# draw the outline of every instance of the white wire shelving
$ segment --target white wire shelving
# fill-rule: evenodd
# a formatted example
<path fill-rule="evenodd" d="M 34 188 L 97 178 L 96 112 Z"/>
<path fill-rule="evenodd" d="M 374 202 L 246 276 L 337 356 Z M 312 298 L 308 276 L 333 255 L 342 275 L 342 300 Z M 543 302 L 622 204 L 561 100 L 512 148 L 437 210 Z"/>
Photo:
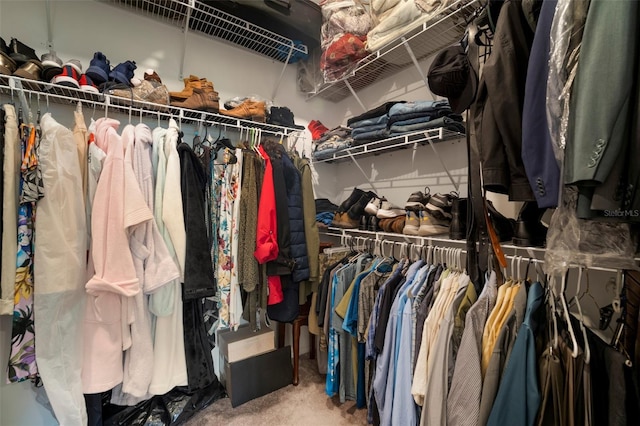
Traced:
<path fill-rule="evenodd" d="M 358 91 L 376 82 L 393 75 L 412 65 L 416 67 L 426 84 L 426 75 L 417 62 L 461 40 L 466 30 L 467 20 L 480 6 L 480 0 L 455 0 L 441 11 L 425 20 L 419 20 L 407 26 L 404 34 L 377 50 L 371 53 L 357 63 L 347 76 L 337 81 L 325 83 L 313 92 L 307 95 L 308 100 L 317 97 L 334 102 L 338 102 L 350 96 L 355 96 Z"/>
<path fill-rule="evenodd" d="M 417 145 L 426 145 L 435 142 L 465 138 L 464 134 L 443 128 L 435 128 L 415 132 L 407 133 L 346 148 L 331 154 L 330 157 L 319 159 L 314 159 L 313 163 L 334 162 L 352 160 L 356 157 L 386 153 L 408 148 Z"/>
<path fill-rule="evenodd" d="M 97 1 L 114 5 L 154 19 L 155 20 L 209 37 L 225 41 L 247 49 L 281 62 L 287 62 L 291 55 L 296 52 L 307 55 L 309 50 L 305 45 L 295 43 L 290 39 L 227 13 L 202 2 L 194 0 L 97 0 Z"/>
<path fill-rule="evenodd" d="M 286 127 L 236 118 L 216 113 L 181 108 L 130 99 L 102 93 L 96 93 L 46 82 L 30 80 L 12 76 L 0 75 L 0 94 L 10 97 L 15 103 L 19 102 L 18 96 L 19 90 L 16 83 L 20 82 L 26 97 L 31 105 L 41 111 L 47 111 L 49 103 L 72 105 L 80 101 L 89 108 L 100 109 L 107 115 L 111 111 L 123 114 L 129 114 L 130 118 L 134 117 L 156 117 L 160 120 L 175 119 L 179 122 L 204 123 L 213 123 L 223 126 L 240 129 L 256 129 L 273 134 L 288 135 L 298 130 Z"/>

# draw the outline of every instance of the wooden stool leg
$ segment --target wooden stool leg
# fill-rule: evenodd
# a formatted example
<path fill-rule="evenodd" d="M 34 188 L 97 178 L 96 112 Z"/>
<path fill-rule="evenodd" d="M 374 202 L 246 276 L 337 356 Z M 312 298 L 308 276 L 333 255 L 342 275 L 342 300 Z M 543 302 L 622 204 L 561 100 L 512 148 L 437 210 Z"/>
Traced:
<path fill-rule="evenodd" d="M 315 335 L 311 333 L 309 333 L 310 339 L 310 359 L 313 360 L 315 359 L 316 353 L 316 348 Z"/>
<path fill-rule="evenodd" d="M 293 385 L 297 386 L 299 382 L 299 347 L 300 335 L 301 321 L 297 319 L 293 321 Z"/>
<path fill-rule="evenodd" d="M 285 329 L 286 323 L 282 322 L 278 322 L 278 348 L 283 348 L 285 344 Z"/>

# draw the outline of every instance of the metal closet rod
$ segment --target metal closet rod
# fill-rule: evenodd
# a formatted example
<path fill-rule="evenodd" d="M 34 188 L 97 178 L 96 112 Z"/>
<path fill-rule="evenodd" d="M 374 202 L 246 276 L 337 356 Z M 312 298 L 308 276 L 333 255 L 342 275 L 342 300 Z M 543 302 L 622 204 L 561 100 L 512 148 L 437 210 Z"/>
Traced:
<path fill-rule="evenodd" d="M 142 101 L 134 101 L 138 104 L 148 105 L 148 108 L 130 105 L 125 105 L 118 102 L 113 103 L 114 99 L 126 101 L 130 99 L 104 94 L 94 94 L 61 86 L 46 83 L 48 87 L 72 93 L 76 92 L 82 96 L 103 97 L 103 100 L 89 99 L 85 98 L 24 88 L 24 85 L 34 85 L 33 81 L 11 76 L 8 85 L 0 84 L 0 93 L 13 97 L 14 93 L 18 94 L 22 92 L 28 97 L 30 104 L 36 98 L 40 110 L 40 101 L 43 97 L 48 111 L 49 107 L 49 100 L 53 99 L 62 104 L 66 103 L 75 104 L 79 102 L 94 108 L 98 107 L 104 110 L 106 116 L 111 108 L 126 114 L 128 112 L 130 120 L 134 115 L 141 117 L 163 117 L 168 120 L 172 118 L 180 122 L 202 123 L 206 122 L 242 130 L 260 129 L 264 133 L 288 136 L 292 129 L 276 125 L 263 125 L 259 122 L 254 125 L 249 121 L 208 112 L 160 105 Z M 157 110 L 160 108 L 177 112 Z M 16 88 L 16 82 L 21 82 Z"/>

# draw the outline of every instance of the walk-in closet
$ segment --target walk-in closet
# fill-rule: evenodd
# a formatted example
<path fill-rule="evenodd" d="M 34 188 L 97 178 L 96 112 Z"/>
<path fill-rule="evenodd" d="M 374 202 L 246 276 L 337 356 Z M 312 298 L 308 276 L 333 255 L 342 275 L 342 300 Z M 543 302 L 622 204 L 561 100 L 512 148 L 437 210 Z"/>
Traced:
<path fill-rule="evenodd" d="M 384 426 L 589 425 L 640 425 L 640 58 L 640 2 L 629 0 L 0 0 L 0 253 L 0 426 L 218 425 L 380 425 Z"/>

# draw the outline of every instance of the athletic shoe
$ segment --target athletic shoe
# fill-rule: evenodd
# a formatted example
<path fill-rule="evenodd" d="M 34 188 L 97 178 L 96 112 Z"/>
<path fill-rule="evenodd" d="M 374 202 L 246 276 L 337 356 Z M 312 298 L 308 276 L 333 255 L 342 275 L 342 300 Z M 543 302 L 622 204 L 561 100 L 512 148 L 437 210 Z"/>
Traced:
<path fill-rule="evenodd" d="M 426 206 L 426 210 L 429 211 L 430 215 L 442 220 L 443 219 L 450 221 L 452 217 L 451 213 L 453 201 L 454 199 L 458 198 L 458 193 L 452 192 L 448 194 L 442 194 L 438 193 L 432 196 Z"/>
<path fill-rule="evenodd" d="M 394 205 L 390 202 L 386 200 L 382 202 L 381 206 L 376 215 L 379 219 L 386 218 L 393 218 L 401 216 L 405 217 L 406 211 L 400 207 Z"/>
<path fill-rule="evenodd" d="M 90 65 L 87 70 L 86 73 L 91 79 L 95 84 L 99 85 L 104 83 L 109 79 L 109 75 L 111 71 L 110 62 L 102 52 L 95 52 L 93 58 L 90 62 Z"/>
<path fill-rule="evenodd" d="M 443 234 L 447 234 L 449 231 L 450 220 L 437 218 L 432 215 L 429 210 L 424 210 L 420 212 L 420 224 L 418 232 L 418 235 L 423 236 L 431 236 Z"/>
<path fill-rule="evenodd" d="M 418 213 L 412 210 L 407 210 L 406 215 L 404 227 L 401 233 L 408 235 L 419 235 L 419 231 L 420 221 Z"/>
<path fill-rule="evenodd" d="M 419 211 L 424 209 L 429 201 L 431 196 L 428 187 L 427 187 L 424 194 L 422 191 L 418 191 L 411 194 L 407 201 L 405 205 L 405 210 L 410 210 Z"/>
<path fill-rule="evenodd" d="M 123 84 L 128 86 L 132 86 L 131 80 L 134 78 L 134 72 L 137 67 L 135 62 L 129 60 L 115 66 L 109 75 L 109 79 L 115 81 L 116 83 Z"/>
<path fill-rule="evenodd" d="M 369 201 L 365 207 L 365 212 L 368 214 L 373 215 L 375 216 L 380 208 L 381 208 L 383 201 L 387 201 L 385 197 L 380 198 L 376 197 L 372 197 Z"/>
<path fill-rule="evenodd" d="M 98 94 L 99 92 L 98 88 L 97 87 L 93 82 L 90 77 L 85 74 L 83 74 L 80 78 L 79 82 L 80 88 L 81 90 L 91 92 Z"/>
<path fill-rule="evenodd" d="M 51 81 L 52 83 L 69 87 L 73 87 L 79 89 L 80 87 L 79 81 L 82 75 L 82 69 L 79 60 L 70 60 L 64 64 L 61 74 L 55 76 Z"/>

